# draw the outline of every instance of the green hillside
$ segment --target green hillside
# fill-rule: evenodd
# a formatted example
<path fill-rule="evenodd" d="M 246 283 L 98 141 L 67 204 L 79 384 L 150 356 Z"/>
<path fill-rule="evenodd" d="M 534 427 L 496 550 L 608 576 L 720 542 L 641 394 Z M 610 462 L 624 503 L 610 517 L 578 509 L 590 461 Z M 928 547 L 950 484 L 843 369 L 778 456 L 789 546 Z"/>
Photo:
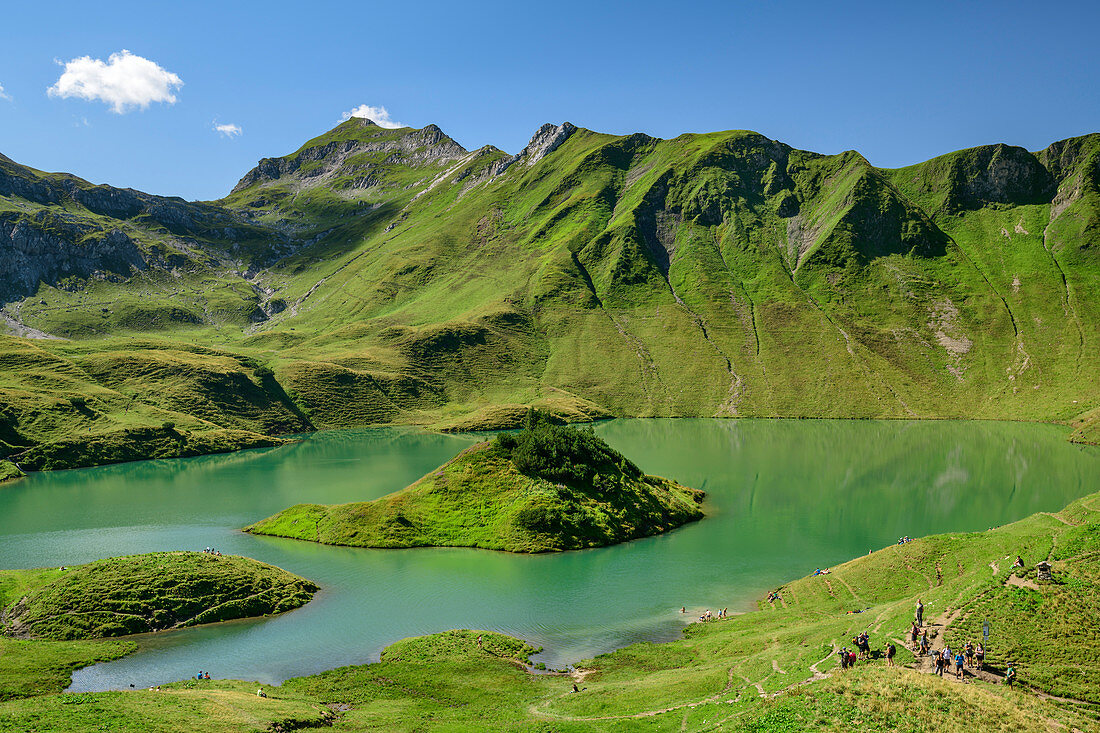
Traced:
<path fill-rule="evenodd" d="M 222 430 L 270 436 L 317 428 L 384 423 L 486 428 L 510 424 L 532 404 L 574 420 L 602 416 L 972 417 L 1083 422 L 1100 404 L 1100 385 L 1087 377 L 1100 366 L 1098 237 L 1100 233 L 1100 134 L 1060 141 L 1037 153 L 1001 144 L 961 151 L 902 169 L 878 169 L 854 151 L 829 156 L 805 152 L 745 130 L 674 137 L 608 136 L 566 124 L 544 126 L 517 156 L 489 147 L 469 152 L 434 126 L 390 130 L 353 118 L 284 157 L 264 159 L 221 202 L 191 203 L 101 186 L 0 161 L 0 255 L 0 279 L 16 284 L 2 298 L 0 352 L 21 355 L 0 369 L 0 447 L 11 455 L 57 440 L 174 423 L 226 450 L 238 446 Z M 124 435 L 92 456 L 63 449 L 26 467 L 75 465 L 133 458 Z M 65 405 L 81 396 L 94 405 L 95 417 Z M 29 382 L 17 370 L 29 358 L 42 378 Z M 1074 438 L 1096 442 L 1096 432 L 1085 427 Z"/>
<path fill-rule="evenodd" d="M 532 553 L 598 547 L 658 534 L 704 517 L 699 505 L 705 494 L 660 477 L 648 476 L 591 432 L 554 425 L 534 411 L 520 434 L 500 434 L 494 441 L 475 445 L 405 489 L 373 501 L 331 506 L 311 504 L 297 505 L 246 528 L 248 532 L 341 545 L 382 548 L 429 546 L 459 546 Z"/>

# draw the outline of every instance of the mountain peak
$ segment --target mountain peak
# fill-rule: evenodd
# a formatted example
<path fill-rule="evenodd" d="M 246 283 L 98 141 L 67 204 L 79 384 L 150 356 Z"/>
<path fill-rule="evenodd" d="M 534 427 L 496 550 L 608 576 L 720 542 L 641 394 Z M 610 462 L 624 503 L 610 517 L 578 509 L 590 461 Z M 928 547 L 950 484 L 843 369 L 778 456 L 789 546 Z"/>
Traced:
<path fill-rule="evenodd" d="M 323 185 L 338 189 L 366 189 L 382 185 L 394 167 L 432 168 L 460 158 L 469 152 L 435 125 L 430 124 L 421 129 L 407 128 L 383 128 L 367 118 L 353 117 L 341 123 L 328 132 L 309 141 L 292 154 L 274 159 L 263 159 L 241 179 L 231 193 L 237 193 L 257 185 L 264 185 L 281 181 L 310 186 Z"/>

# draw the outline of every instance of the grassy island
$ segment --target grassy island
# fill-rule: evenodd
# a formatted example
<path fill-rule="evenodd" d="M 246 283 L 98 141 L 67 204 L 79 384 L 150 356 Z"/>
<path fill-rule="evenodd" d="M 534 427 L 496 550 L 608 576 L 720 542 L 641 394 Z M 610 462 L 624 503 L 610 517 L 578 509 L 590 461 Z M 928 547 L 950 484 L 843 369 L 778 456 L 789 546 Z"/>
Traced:
<path fill-rule="evenodd" d="M 590 431 L 555 424 L 546 416 L 532 410 L 521 433 L 499 435 L 493 440 L 475 445 L 405 489 L 373 501 L 332 506 L 300 504 L 246 528 L 248 532 L 341 545 L 383 548 L 426 546 L 459 546 L 532 553 L 604 546 L 664 532 L 704 516 L 699 506 L 705 494 L 660 477 L 649 476 Z"/>
<path fill-rule="evenodd" d="M 318 588 L 312 583 L 281 569 L 248 558 L 179 551 L 112 558 L 64 569 L 0 571 L 0 628 L 6 636 L 25 639 L 75 640 L 113 637 L 192 626 L 212 622 L 279 613 L 298 608 L 309 601 Z"/>

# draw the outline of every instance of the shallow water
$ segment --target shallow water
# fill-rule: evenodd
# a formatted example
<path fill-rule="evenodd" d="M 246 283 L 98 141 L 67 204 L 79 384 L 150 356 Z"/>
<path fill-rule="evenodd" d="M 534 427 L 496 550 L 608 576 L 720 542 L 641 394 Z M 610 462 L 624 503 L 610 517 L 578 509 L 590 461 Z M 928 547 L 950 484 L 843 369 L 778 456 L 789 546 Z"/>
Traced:
<path fill-rule="evenodd" d="M 0 567 L 70 566 L 105 556 L 211 546 L 278 565 L 323 585 L 313 603 L 281 617 L 235 622 L 143 637 L 141 651 L 127 658 L 78 671 L 71 689 L 79 691 L 145 686 L 186 678 L 202 668 L 215 676 L 274 682 L 347 664 L 375 661 L 383 647 L 401 638 L 455 628 L 486 629 L 511 634 L 546 648 L 539 658 L 556 667 L 639 640 L 674 639 L 687 620 L 678 608 L 745 610 L 767 590 L 787 580 L 894 542 L 900 536 L 986 528 L 1042 511 L 1055 510 L 1096 489 L 1100 451 L 1069 444 L 1064 427 L 1020 423 L 793 420 L 618 420 L 597 425 L 597 432 L 646 470 L 707 491 L 710 517 L 669 534 L 603 549 L 531 557 L 468 549 L 365 550 L 246 535 L 238 528 L 298 502 L 334 503 L 374 498 L 403 487 L 473 442 L 475 438 L 392 428 L 319 433 L 293 445 L 276 449 L 34 475 L 0 491 Z"/>

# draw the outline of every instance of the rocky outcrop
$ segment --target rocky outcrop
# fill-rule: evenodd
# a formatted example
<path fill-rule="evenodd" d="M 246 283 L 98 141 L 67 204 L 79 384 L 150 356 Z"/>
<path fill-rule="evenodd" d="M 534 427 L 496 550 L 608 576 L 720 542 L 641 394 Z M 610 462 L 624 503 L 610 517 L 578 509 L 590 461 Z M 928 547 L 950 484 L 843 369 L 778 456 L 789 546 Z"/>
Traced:
<path fill-rule="evenodd" d="M 56 286 L 68 277 L 84 279 L 97 275 L 129 276 L 132 271 L 145 269 L 147 264 L 141 252 L 130 237 L 120 230 L 98 231 L 41 211 L 33 219 L 14 214 L 0 215 L 0 302 L 7 302 L 34 294 L 42 282 Z"/>
<path fill-rule="evenodd" d="M 526 147 L 519 153 L 509 158 L 494 163 L 491 171 L 494 176 L 503 174 L 508 168 L 517 163 L 522 163 L 527 166 L 533 166 L 564 143 L 578 129 L 568 121 L 557 126 L 547 123 L 541 126 L 536 132 Z"/>

